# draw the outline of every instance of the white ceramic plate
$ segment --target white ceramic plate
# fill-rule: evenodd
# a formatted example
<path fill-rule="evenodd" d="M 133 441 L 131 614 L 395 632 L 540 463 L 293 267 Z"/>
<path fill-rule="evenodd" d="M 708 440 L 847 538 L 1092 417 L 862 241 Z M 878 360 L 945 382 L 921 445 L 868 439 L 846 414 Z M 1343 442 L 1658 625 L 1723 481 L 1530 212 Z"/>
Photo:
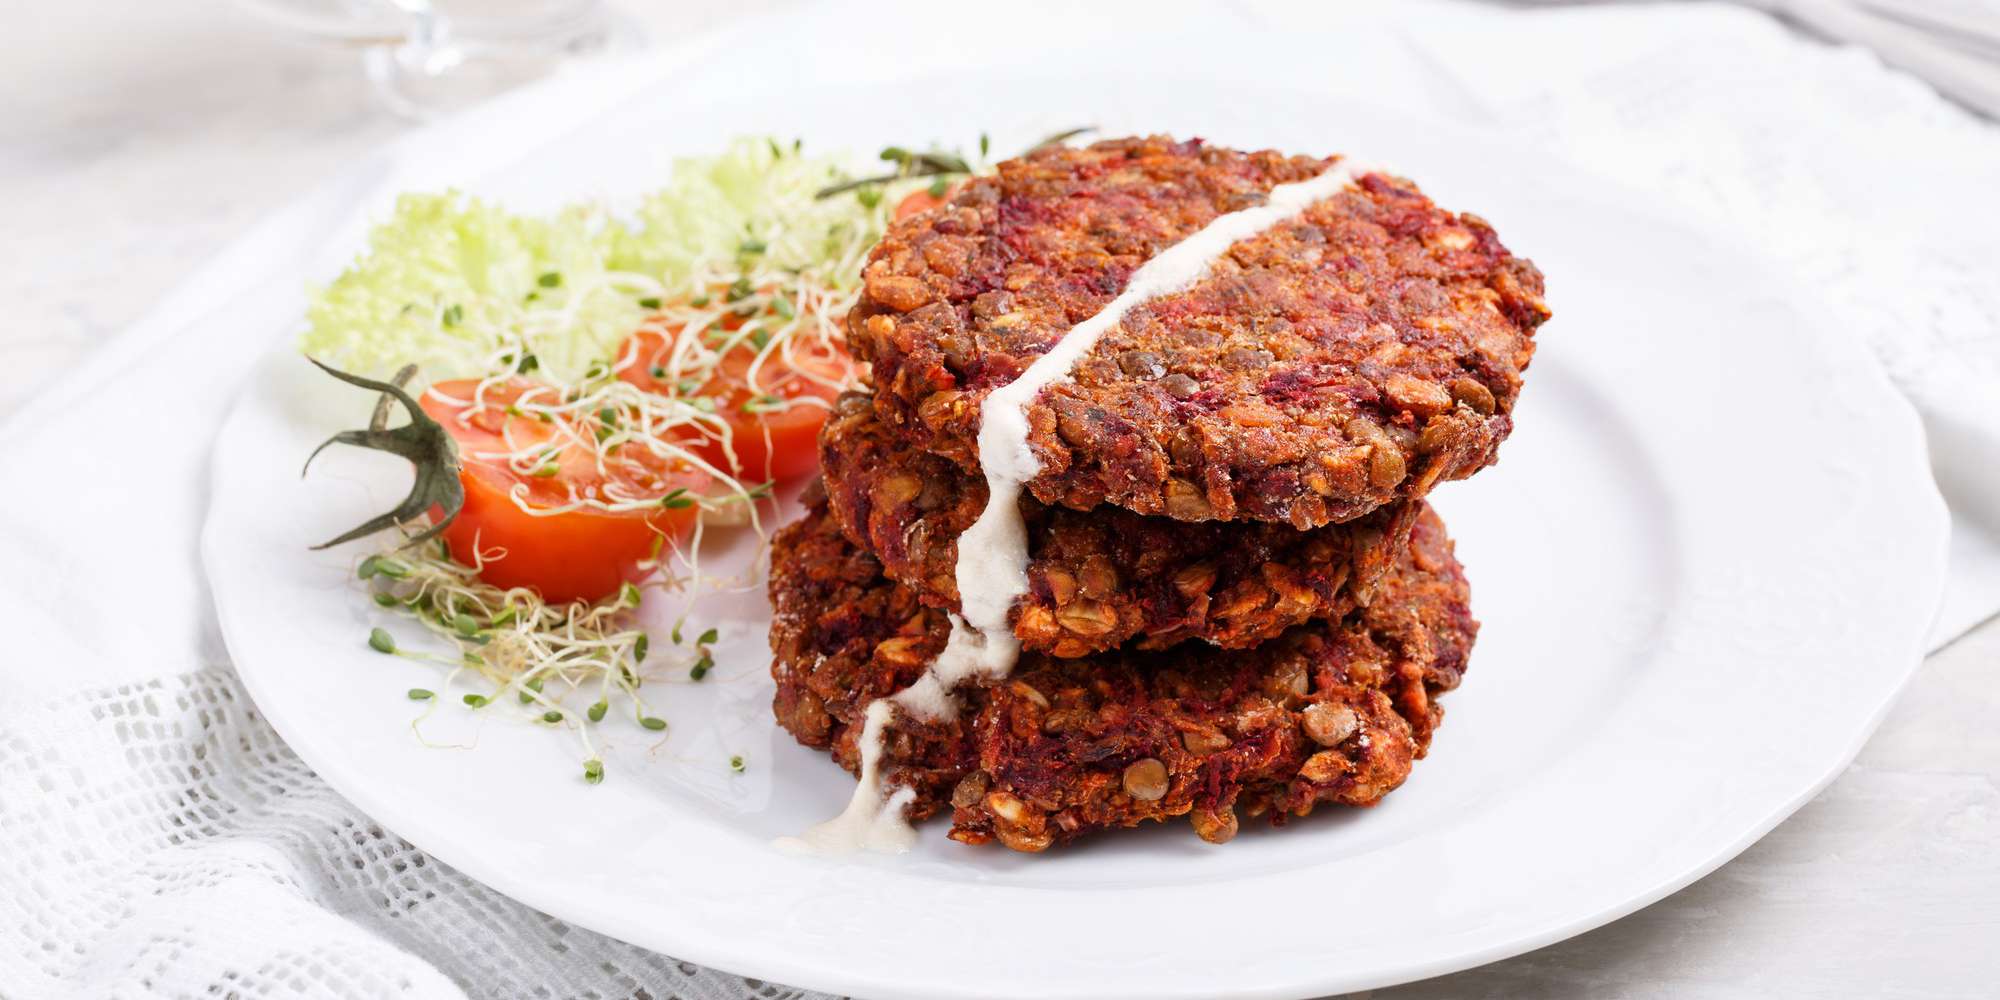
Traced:
<path fill-rule="evenodd" d="M 333 453 L 302 483 L 297 464 L 328 432 L 363 421 L 368 401 L 314 374 L 282 348 L 268 361 L 221 433 L 204 551 L 225 636 L 252 695 L 283 736 L 328 781 L 387 827 L 467 873 L 555 916 L 693 961 L 777 981 L 874 997 L 1305 996 L 1378 986 L 1473 966 L 1576 934 L 1658 899 L 1729 859 L 1801 804 L 1849 761 L 1914 665 L 1942 582 L 1946 513 L 1930 484 L 1918 421 L 1839 323 L 1751 257 L 1648 213 L 1630 193 L 1484 136 L 1295 96 L 1161 84 L 1137 94 L 1075 81 L 988 80 L 811 95 L 782 106 L 679 105 L 637 98 L 501 169 L 459 178 L 460 186 L 526 207 L 647 188 L 669 154 L 705 151 L 752 129 L 860 151 L 935 137 L 969 143 L 983 125 L 1001 150 L 1078 121 L 1304 151 L 1343 151 L 1396 166 L 1448 207 L 1477 211 L 1547 272 L 1553 309 L 1501 464 L 1438 495 L 1472 582 L 1483 634 L 1428 760 L 1378 809 L 1321 812 L 1279 833 L 1255 828 L 1215 849 L 1181 826 L 1108 836 L 1039 857 L 953 845 L 933 823 L 910 856 L 825 860 L 782 855 L 769 842 L 836 812 L 852 782 L 823 757 L 798 748 L 772 724 L 760 597 L 718 602 L 705 613 L 727 620 L 719 671 L 706 683 L 650 686 L 671 727 L 662 745 L 634 726 L 613 727 L 605 784 L 583 786 L 571 735 L 463 713 L 450 696 L 432 740 L 478 740 L 471 752 L 421 746 L 403 692 L 435 675 L 362 644 L 378 615 L 350 579 L 354 551 L 308 553 L 305 546 L 392 504 L 407 480 L 395 460 Z"/>

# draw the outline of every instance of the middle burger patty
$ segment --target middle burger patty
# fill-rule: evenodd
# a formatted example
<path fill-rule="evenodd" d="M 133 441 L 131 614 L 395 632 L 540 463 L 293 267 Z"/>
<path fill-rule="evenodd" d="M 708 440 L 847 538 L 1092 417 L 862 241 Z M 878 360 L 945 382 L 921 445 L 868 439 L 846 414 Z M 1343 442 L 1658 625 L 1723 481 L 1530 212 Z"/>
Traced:
<path fill-rule="evenodd" d="M 1300 532 L 1289 525 L 1261 522 L 1178 522 L 1105 506 L 1086 512 L 1048 506 L 1025 496 L 1020 503 L 1028 534 L 1030 590 L 1012 613 L 1014 631 L 1026 650 L 1061 657 L 1078 657 L 1132 643 L 1151 650 L 1198 638 L 1228 648 L 1249 648 L 1307 621 L 1337 618 L 1368 603 L 1407 537 L 1420 505 L 1396 502 L 1358 520 Z M 877 417 L 866 393 L 842 396 L 821 436 L 821 463 L 831 513 L 847 538 L 878 556 L 886 577 L 911 588 L 928 606 L 957 611 L 957 541 L 988 502 L 986 484 L 949 461 L 906 444 Z"/>

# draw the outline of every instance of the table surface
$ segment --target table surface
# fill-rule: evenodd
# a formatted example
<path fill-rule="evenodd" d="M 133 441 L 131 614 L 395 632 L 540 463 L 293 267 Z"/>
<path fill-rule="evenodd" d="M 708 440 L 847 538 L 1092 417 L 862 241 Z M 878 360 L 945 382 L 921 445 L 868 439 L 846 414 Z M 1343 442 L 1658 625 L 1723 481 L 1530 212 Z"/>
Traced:
<path fill-rule="evenodd" d="M 360 81 L 351 55 L 292 40 L 224 3 L 136 5 L 99 1 L 38 6 L 36 18 L 16 18 L 0 47 L 0 271 L 0 292 L 13 306 L 0 332 L 0 417 L 103 340 L 145 314 L 161 296 L 257 218 L 337 172 L 342 164 L 411 127 L 379 110 Z M 1999 619 L 1930 657 L 1856 762 L 1831 787 L 1741 857 L 1677 895 L 1607 927 L 1525 956 L 1429 982 L 1374 992 L 1376 997 L 1552 996 L 1988 996 L 2000 985 L 2000 730 Z M 759 2 L 673 5 L 676 33 L 785 2 Z M 245 90 L 236 81 L 255 76 L 278 85 Z"/>

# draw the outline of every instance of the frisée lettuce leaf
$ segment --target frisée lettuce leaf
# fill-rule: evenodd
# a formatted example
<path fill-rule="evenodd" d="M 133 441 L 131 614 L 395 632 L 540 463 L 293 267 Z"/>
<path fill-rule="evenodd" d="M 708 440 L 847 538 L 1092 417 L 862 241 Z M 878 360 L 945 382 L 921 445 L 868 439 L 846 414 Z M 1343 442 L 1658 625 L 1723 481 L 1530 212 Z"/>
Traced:
<path fill-rule="evenodd" d="M 832 290 L 858 285 L 860 264 L 886 224 L 892 202 L 880 189 L 817 199 L 814 193 L 847 177 L 839 157 L 804 155 L 796 144 L 746 137 L 716 155 L 676 159 L 662 187 L 643 198 L 628 220 L 597 204 L 575 204 L 548 215 L 526 215 L 459 192 L 405 194 L 370 234 L 366 249 L 341 275 L 312 293 L 300 346 L 308 355 L 355 373 L 386 379 L 406 363 L 418 363 L 426 380 L 482 376 L 509 366 L 535 368 L 548 378 L 571 383 L 611 357 L 623 340 L 659 303 L 693 300 L 738 280 L 765 287 L 801 279 Z"/>

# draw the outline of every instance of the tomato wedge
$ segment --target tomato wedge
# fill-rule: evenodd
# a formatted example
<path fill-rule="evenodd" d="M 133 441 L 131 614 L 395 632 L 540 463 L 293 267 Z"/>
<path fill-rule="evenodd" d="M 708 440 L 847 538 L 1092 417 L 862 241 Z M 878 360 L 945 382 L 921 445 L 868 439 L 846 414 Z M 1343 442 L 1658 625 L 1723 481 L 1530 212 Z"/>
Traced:
<path fill-rule="evenodd" d="M 830 411 L 828 405 L 853 378 L 853 365 L 841 347 L 819 338 L 794 345 L 789 361 L 777 349 L 768 353 L 757 367 L 755 388 L 749 373 L 761 349 L 748 341 L 729 349 L 699 386 L 675 382 L 666 362 L 671 331 L 651 324 L 634 333 L 621 350 L 618 377 L 651 392 L 678 397 L 707 397 L 730 426 L 729 442 L 711 436 L 695 441 L 691 448 L 718 469 L 732 473 L 747 484 L 798 479 L 817 469 L 817 436 Z"/>
<path fill-rule="evenodd" d="M 946 187 L 941 195 L 936 188 L 924 188 L 904 195 L 889 217 L 900 222 L 919 212 L 929 212 L 934 208 L 943 208 L 966 184 L 963 179 Z"/>
<path fill-rule="evenodd" d="M 944 201 L 952 195 L 952 191 L 941 194 L 930 194 L 930 187 L 923 190 L 915 190 L 896 203 L 896 210 L 891 214 L 899 222 L 919 212 L 926 212 L 944 205 Z"/>
<path fill-rule="evenodd" d="M 457 444 L 465 497 L 463 508 L 441 534 L 455 561 L 480 567 L 481 579 L 501 588 L 530 587 L 551 603 L 601 599 L 644 577 L 638 564 L 653 556 L 658 539 L 674 537 L 691 525 L 700 512 L 693 503 L 664 506 L 657 501 L 681 489 L 692 499 L 712 487 L 714 478 L 686 464 L 670 462 L 637 445 L 615 445 L 601 472 L 591 449 L 569 440 L 561 427 L 508 408 L 523 399 L 553 403 L 557 390 L 538 382 L 519 377 L 487 389 L 481 408 L 469 405 L 479 383 L 473 380 L 444 381 L 431 387 L 419 401 L 425 413 L 445 427 Z M 587 506 L 551 514 L 529 513 L 510 494 L 524 486 L 528 506 L 544 510 L 565 507 L 578 498 L 653 498 L 643 509 L 613 511 Z M 540 449 L 546 459 L 528 472 L 517 471 L 504 456 L 529 449 Z M 592 435 L 598 425 L 595 418 L 576 430 Z"/>

